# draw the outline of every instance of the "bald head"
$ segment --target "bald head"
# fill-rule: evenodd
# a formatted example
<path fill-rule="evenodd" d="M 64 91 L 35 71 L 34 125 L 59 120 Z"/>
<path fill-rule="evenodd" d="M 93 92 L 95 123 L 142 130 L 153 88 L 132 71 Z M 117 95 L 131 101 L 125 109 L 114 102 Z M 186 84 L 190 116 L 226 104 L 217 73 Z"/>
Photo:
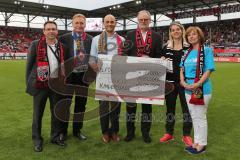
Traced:
<path fill-rule="evenodd" d="M 111 14 L 109 14 L 104 17 L 104 22 L 107 20 L 111 19 L 112 20 L 116 21 L 115 17 Z"/>
<path fill-rule="evenodd" d="M 116 24 L 116 20 L 114 16 L 110 14 L 109 14 L 105 16 L 104 19 L 104 24 L 106 32 L 111 33 L 109 34 L 114 33 L 115 28 Z"/>

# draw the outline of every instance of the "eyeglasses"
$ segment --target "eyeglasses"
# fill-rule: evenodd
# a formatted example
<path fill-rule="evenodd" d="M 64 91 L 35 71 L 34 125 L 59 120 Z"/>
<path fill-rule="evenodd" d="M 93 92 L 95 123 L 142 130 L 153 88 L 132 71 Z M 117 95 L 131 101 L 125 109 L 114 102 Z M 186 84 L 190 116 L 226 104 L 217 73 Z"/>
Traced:
<path fill-rule="evenodd" d="M 149 21 L 149 19 L 139 19 L 139 21 L 144 22 L 145 21 Z"/>
<path fill-rule="evenodd" d="M 54 28 L 47 28 L 43 30 L 50 31 L 53 30 L 51 31 L 56 31 L 58 29 Z"/>

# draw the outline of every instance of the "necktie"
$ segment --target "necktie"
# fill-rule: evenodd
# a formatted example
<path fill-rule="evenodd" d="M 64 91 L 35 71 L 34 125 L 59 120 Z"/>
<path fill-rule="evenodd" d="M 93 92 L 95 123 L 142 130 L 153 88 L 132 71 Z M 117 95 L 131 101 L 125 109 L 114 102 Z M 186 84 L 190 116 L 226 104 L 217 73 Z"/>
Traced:
<path fill-rule="evenodd" d="M 76 41 L 77 49 L 76 57 L 77 56 L 80 54 L 81 50 L 81 37 L 79 36 Z"/>

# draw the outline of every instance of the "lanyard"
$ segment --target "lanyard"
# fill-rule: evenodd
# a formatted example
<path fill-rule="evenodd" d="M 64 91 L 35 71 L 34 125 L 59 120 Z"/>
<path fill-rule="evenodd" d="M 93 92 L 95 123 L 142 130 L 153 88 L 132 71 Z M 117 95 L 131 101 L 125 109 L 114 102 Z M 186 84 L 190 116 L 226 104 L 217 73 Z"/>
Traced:
<path fill-rule="evenodd" d="M 59 54 L 58 50 L 59 52 L 58 47 L 58 45 L 57 44 L 55 45 L 56 49 L 54 52 L 53 48 L 49 45 L 48 45 L 50 49 L 54 55 L 55 57 L 58 61 L 59 63 L 60 61 Z"/>

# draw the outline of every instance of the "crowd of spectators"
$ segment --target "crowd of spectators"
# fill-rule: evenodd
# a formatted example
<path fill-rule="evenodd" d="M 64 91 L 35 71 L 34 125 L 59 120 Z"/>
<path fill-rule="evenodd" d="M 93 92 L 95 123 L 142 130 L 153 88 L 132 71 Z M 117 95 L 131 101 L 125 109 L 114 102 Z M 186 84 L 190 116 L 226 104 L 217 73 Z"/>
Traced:
<path fill-rule="evenodd" d="M 227 46 L 231 45 L 240 46 L 240 19 L 235 19 L 237 20 L 230 20 L 214 22 L 208 22 L 198 23 L 194 24 L 194 25 L 198 25 L 201 29 L 202 28 L 205 34 L 206 39 L 206 43 L 207 45 L 216 46 L 216 45 L 221 46 Z M 13 27 L 8 27 L 0 26 L 0 53 L 5 53 L 13 55 L 13 53 L 26 53 L 29 46 L 31 42 L 32 41 L 39 38 L 42 34 L 42 30 L 38 29 L 25 28 Z M 163 42 L 166 42 L 168 39 L 168 26 L 164 26 L 166 27 L 158 27 L 154 30 L 156 30 L 161 34 Z M 126 31 L 120 31 L 119 33 L 124 36 L 126 33 Z M 193 24 L 187 24 L 185 27 L 186 28 L 191 25 L 193 25 Z M 93 36 L 97 34 L 98 33 L 89 33 L 93 35 Z"/>
<path fill-rule="evenodd" d="M 0 52 L 7 53 L 12 53 L 27 52 L 27 50 L 32 40 L 39 38 L 41 34 L 40 30 L 24 28 L 12 27 L 0 27 Z"/>

